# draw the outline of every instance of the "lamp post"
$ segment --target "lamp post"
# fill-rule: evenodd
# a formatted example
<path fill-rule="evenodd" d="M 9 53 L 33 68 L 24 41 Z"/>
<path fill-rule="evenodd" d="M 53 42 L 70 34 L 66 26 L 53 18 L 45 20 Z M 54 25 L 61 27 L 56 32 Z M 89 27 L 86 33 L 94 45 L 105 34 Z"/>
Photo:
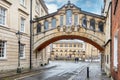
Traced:
<path fill-rule="evenodd" d="M 21 43 L 20 40 L 22 36 L 22 34 L 19 30 L 16 34 L 16 35 L 18 39 L 18 62 L 17 73 L 21 73 L 20 60 L 21 47 L 20 46 Z"/>

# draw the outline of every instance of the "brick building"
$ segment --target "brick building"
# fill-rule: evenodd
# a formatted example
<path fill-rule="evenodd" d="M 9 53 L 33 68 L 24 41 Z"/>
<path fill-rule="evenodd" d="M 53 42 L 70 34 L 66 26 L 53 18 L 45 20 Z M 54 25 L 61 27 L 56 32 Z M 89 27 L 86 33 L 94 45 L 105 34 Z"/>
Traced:
<path fill-rule="evenodd" d="M 112 78 L 115 80 L 120 80 L 120 57 L 119 59 L 120 55 L 120 36 L 119 38 L 120 34 L 120 0 L 112 0 L 112 53 L 111 57 L 112 55 L 111 59 L 112 63 L 111 61 L 111 66 Z"/>

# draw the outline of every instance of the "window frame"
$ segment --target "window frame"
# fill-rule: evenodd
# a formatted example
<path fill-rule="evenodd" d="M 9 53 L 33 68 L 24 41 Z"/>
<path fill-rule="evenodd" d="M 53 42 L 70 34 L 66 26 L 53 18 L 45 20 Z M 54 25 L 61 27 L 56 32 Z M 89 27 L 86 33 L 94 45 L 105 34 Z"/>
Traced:
<path fill-rule="evenodd" d="M 60 26 L 63 26 L 64 19 L 64 15 L 60 15 Z"/>
<path fill-rule="evenodd" d="M 25 59 L 25 44 L 22 44 L 21 42 L 20 47 L 20 59 Z M 22 51 L 23 51 L 22 54 L 23 56 L 21 58 L 21 45 L 24 47 Z"/>
<path fill-rule="evenodd" d="M 56 26 L 56 18 L 53 18 L 52 21 L 52 25 L 51 23 L 52 28 L 55 28 Z M 54 24 L 54 22 L 55 22 L 55 23 Z"/>
<path fill-rule="evenodd" d="M 91 30 L 95 30 L 95 19 L 90 19 L 90 28 Z"/>
<path fill-rule="evenodd" d="M 98 29 L 100 32 L 104 32 L 104 24 L 101 20 L 98 24 Z M 102 26 L 102 30 L 101 30 L 100 25 L 103 25 Z M 100 24 L 100 23 L 101 23 L 102 24 Z"/>
<path fill-rule="evenodd" d="M 78 25 L 78 14 L 75 14 L 74 17 L 74 25 Z M 77 19 L 76 20 L 76 18 L 77 18 Z"/>
<path fill-rule="evenodd" d="M 25 30 L 25 22 L 26 19 L 22 17 L 20 19 L 20 32 L 23 32 L 24 34 Z M 24 23 L 24 24 L 22 23 L 23 21 Z M 23 28 L 23 31 L 22 29 Z M 24 26 L 23 26 L 23 25 L 24 25 Z"/>
<path fill-rule="evenodd" d="M 37 23 L 37 28 L 36 32 L 39 33 L 41 32 L 41 23 Z"/>
<path fill-rule="evenodd" d="M 44 29 L 45 31 L 49 29 L 49 24 L 48 20 L 45 20 L 44 23 Z M 47 26 L 46 27 L 46 25 L 47 25 Z"/>
<path fill-rule="evenodd" d="M 69 10 L 66 10 L 66 25 L 72 25 L 72 15 L 73 13 L 71 9 L 67 9 Z M 69 11 L 70 11 L 70 12 L 69 13 Z"/>
<path fill-rule="evenodd" d="M 1 25 L 5 26 L 6 25 L 6 21 L 7 13 L 6 15 L 7 9 L 1 6 L 0 5 L 1 13 L 4 8 L 4 14 L 5 15 L 1 14 L 0 15 L 3 19 L 4 16 L 4 23 L 2 19 L 1 20 L 0 26 Z"/>
<path fill-rule="evenodd" d="M 1 54 L 5 55 L 3 56 L 5 57 L 1 57 L 0 55 L 0 59 L 6 59 L 6 54 L 7 42 L 5 41 L 0 40 L 0 42 L 4 42 L 4 53 L 0 53 Z"/>
<path fill-rule="evenodd" d="M 82 27 L 87 28 L 87 19 L 85 15 L 82 19 Z M 84 21 L 83 23 L 84 19 L 86 24 L 83 25 Z"/>
<path fill-rule="evenodd" d="M 22 0 L 20 0 L 20 4 L 25 7 L 26 5 L 26 0 L 23 0 L 23 3 Z"/>
<path fill-rule="evenodd" d="M 113 66 L 116 72 L 118 68 L 118 29 L 114 37 L 114 47 L 113 60 L 114 58 L 113 62 Z"/>

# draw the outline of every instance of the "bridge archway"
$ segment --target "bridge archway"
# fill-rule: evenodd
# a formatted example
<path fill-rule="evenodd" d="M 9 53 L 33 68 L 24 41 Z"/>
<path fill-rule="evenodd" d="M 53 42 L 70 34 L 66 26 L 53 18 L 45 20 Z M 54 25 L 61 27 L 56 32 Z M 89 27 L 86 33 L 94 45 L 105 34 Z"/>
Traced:
<path fill-rule="evenodd" d="M 103 48 L 104 44 L 104 34 L 102 33 L 96 32 L 89 30 L 86 29 L 81 27 L 79 30 L 80 31 L 74 31 L 75 29 L 71 32 L 70 33 L 62 31 L 58 31 L 60 30 L 57 28 L 55 28 L 46 32 L 40 33 L 38 36 L 38 33 L 35 37 L 34 47 L 34 51 L 38 50 L 39 52 L 41 50 L 51 43 L 52 43 L 58 40 L 65 39 L 75 39 L 82 40 L 88 43 L 89 43 L 94 46 L 101 51 L 104 51 L 104 46 Z"/>
<path fill-rule="evenodd" d="M 40 51 L 41 50 L 50 44 L 56 41 L 64 39 L 75 39 L 82 40 L 94 46 L 99 50 L 102 51 L 104 51 L 104 47 L 100 46 L 99 44 L 87 38 L 81 36 L 71 35 L 64 35 L 60 36 L 57 36 L 50 39 L 46 41 L 40 45 L 34 50 L 36 50 Z"/>

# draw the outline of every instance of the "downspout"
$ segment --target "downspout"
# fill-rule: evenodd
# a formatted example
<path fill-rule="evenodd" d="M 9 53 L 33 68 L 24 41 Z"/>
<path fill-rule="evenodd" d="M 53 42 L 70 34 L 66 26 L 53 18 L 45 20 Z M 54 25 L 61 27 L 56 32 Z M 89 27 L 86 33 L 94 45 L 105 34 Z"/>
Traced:
<path fill-rule="evenodd" d="M 32 0 L 30 0 L 30 71 L 32 68 Z"/>

